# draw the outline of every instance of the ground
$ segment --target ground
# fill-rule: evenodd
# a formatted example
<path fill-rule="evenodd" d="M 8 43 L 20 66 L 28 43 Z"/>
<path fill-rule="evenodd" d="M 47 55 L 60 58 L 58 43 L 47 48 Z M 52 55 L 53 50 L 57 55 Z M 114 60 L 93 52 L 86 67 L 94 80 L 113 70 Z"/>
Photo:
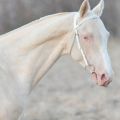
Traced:
<path fill-rule="evenodd" d="M 120 57 L 120 44 L 119 40 L 110 40 L 109 45 L 109 51 L 112 61 L 114 72 L 114 77 L 112 82 L 109 86 L 108 88 L 105 88 L 97 86 L 93 80 L 91 80 L 90 76 L 81 66 L 76 63 L 69 57 L 64 57 L 60 59 L 48 73 L 40 82 L 38 86 L 36 88 L 32 93 L 30 97 L 30 102 L 28 107 L 25 113 L 25 117 L 21 120 L 120 120 L 120 69 L 120 65 L 119 61 Z"/>

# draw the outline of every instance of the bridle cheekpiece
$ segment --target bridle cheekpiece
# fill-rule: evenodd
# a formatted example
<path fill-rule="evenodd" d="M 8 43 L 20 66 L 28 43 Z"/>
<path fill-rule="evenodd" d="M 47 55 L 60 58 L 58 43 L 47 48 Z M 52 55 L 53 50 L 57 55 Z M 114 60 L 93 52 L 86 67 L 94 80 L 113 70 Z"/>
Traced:
<path fill-rule="evenodd" d="M 99 19 L 99 17 L 95 15 L 94 15 L 87 17 L 79 22 L 78 24 L 77 21 L 79 18 L 80 20 L 80 14 L 78 13 L 76 13 L 74 19 L 74 29 L 75 33 L 74 40 L 73 44 L 75 41 L 76 40 L 78 48 L 82 56 L 85 63 L 85 68 L 90 67 L 92 66 L 88 63 L 88 61 L 84 51 L 83 50 L 83 49 L 80 43 L 80 37 L 78 32 L 78 28 L 80 28 L 82 24 L 89 20 L 98 19 Z M 93 71 L 93 70 L 92 69 L 92 71 Z"/>

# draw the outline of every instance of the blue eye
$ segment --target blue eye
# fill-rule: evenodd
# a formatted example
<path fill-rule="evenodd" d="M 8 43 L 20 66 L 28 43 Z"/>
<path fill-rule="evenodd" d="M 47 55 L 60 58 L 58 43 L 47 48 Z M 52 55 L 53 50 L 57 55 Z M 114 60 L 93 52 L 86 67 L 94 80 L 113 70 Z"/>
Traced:
<path fill-rule="evenodd" d="M 84 36 L 83 38 L 84 40 L 88 40 L 88 36 Z"/>

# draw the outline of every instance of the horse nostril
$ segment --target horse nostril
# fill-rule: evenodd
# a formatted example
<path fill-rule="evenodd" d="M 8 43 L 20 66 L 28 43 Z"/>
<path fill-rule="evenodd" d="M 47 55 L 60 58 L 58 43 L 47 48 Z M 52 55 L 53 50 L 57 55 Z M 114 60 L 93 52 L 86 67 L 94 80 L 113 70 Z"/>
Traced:
<path fill-rule="evenodd" d="M 105 80 L 106 79 L 106 75 L 104 74 L 101 75 L 101 80 Z"/>
<path fill-rule="evenodd" d="M 108 86 L 111 81 L 107 75 L 108 74 L 102 74 L 101 76 L 101 80 L 100 85 L 106 87 Z"/>

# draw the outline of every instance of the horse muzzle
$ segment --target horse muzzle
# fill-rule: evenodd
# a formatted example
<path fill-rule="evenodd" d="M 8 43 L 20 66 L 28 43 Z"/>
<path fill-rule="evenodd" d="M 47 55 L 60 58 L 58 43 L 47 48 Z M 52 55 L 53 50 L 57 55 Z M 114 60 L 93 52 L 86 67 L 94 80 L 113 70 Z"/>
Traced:
<path fill-rule="evenodd" d="M 95 80 L 98 85 L 101 86 L 107 87 L 111 82 L 111 78 L 106 74 L 105 73 L 103 74 L 98 74 L 95 72 L 93 72 L 92 75 L 92 79 Z"/>

